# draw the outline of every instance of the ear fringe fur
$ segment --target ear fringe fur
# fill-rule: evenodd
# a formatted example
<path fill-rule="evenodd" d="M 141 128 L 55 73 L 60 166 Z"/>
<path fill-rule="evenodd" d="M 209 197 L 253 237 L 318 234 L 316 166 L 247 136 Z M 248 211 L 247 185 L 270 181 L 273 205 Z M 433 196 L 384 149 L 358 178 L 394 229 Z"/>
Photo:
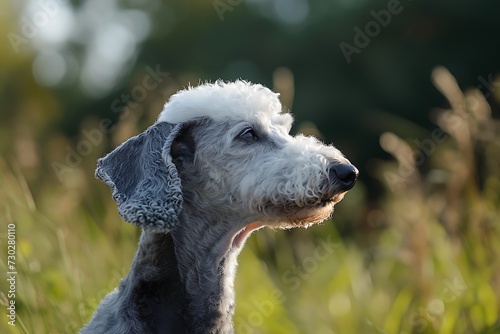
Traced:
<path fill-rule="evenodd" d="M 129 139 L 103 158 L 99 159 L 95 175 L 99 179 L 105 182 L 112 189 L 112 195 L 118 206 L 118 210 L 121 216 L 125 221 L 155 232 L 169 232 L 178 222 L 178 217 L 182 208 L 182 189 L 177 170 L 170 156 L 170 147 L 181 127 L 181 124 L 174 125 L 164 122 L 158 122 L 139 135 Z"/>

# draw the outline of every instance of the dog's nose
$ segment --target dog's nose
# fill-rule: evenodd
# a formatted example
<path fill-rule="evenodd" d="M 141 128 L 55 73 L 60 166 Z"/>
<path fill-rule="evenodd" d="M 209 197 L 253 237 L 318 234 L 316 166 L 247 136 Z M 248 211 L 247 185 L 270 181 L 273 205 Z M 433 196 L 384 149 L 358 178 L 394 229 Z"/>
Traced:
<path fill-rule="evenodd" d="M 335 164 L 331 166 L 329 172 L 331 177 L 335 178 L 337 181 L 336 183 L 340 186 L 339 190 L 346 191 L 353 187 L 358 177 L 359 173 L 358 169 L 354 165 L 341 163 L 339 164 Z"/>

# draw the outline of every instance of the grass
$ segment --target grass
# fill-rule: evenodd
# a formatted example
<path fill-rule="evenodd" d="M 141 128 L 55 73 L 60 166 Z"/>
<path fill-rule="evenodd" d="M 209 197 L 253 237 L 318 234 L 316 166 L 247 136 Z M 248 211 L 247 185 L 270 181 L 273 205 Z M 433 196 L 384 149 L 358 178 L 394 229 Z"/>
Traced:
<path fill-rule="evenodd" d="M 380 178 L 388 187 L 378 206 L 367 206 L 362 182 L 341 202 L 332 221 L 310 229 L 285 232 L 260 231 L 250 239 L 241 255 L 236 283 L 237 308 L 234 320 L 237 333 L 427 333 L 500 333 L 500 141 L 499 122 L 491 119 L 489 106 L 476 90 L 461 92 L 450 74 L 443 68 L 434 72 L 434 82 L 453 107 L 439 112 L 435 121 L 440 126 L 417 141 L 427 145 L 419 151 L 415 138 L 403 138 L 391 132 L 381 136 L 381 146 L 396 158 L 393 162 L 379 162 L 366 171 Z M 47 165 L 43 168 L 46 174 L 34 177 L 14 160 L 0 159 L 0 267 L 7 273 L 7 225 L 15 224 L 16 246 L 16 327 L 7 324 L 8 286 L 6 279 L 0 280 L 0 301 L 3 307 L 0 333 L 75 333 L 87 321 L 103 296 L 116 287 L 121 277 L 127 273 L 135 251 L 139 233 L 138 229 L 120 220 L 108 189 L 92 179 L 93 159 L 103 153 L 104 142 L 84 163 L 73 170 L 62 182 L 58 182 Z M 335 225 L 353 221 L 357 231 L 352 237 L 341 237 Z"/>

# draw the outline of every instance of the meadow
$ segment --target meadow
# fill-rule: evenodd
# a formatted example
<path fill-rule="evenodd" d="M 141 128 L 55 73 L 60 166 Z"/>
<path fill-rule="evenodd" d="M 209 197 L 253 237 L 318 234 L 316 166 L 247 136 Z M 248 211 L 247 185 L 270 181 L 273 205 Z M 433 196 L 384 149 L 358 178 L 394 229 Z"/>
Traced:
<path fill-rule="evenodd" d="M 401 137 L 396 129 L 380 136 L 380 146 L 395 158 L 389 161 L 375 157 L 369 166 L 359 166 L 361 172 L 374 174 L 385 186 L 384 194 L 375 204 L 367 202 L 365 185 L 361 181 L 338 206 L 332 220 L 306 230 L 282 231 L 263 230 L 252 236 L 240 256 L 236 285 L 237 310 L 234 320 L 236 333 L 294 333 L 337 334 L 363 333 L 413 334 L 500 333 L 500 122 L 491 118 L 491 107 L 478 89 L 461 90 L 450 73 L 442 67 L 433 72 L 434 85 L 447 98 L 449 108 L 433 110 L 436 129 L 423 132 L 420 138 Z M 0 266 L 3 272 L 14 272 L 14 286 L 3 276 L 0 281 L 1 333 L 76 333 L 89 319 L 101 299 L 116 286 L 129 269 L 137 244 L 140 230 L 120 220 L 108 188 L 94 179 L 95 161 L 116 138 L 104 136 L 87 155 L 63 172 L 61 182 L 50 161 L 65 161 L 66 145 L 77 151 L 77 147 L 65 138 L 47 142 L 47 150 L 65 153 L 47 158 L 48 163 L 36 164 L 36 156 L 30 155 L 30 138 L 17 138 L 15 144 L 25 153 L 23 162 L 8 153 L 0 157 Z M 123 137 L 146 126 L 135 118 L 128 118 L 117 125 L 116 135 Z M 10 304 L 15 299 L 15 326 L 9 325 Z M 351 224 L 356 233 L 340 233 L 338 226 Z M 15 240 L 15 253 L 8 263 L 9 240 Z M 96 128 L 100 120 L 91 120 Z M 29 169 L 30 161 L 38 167 Z"/>

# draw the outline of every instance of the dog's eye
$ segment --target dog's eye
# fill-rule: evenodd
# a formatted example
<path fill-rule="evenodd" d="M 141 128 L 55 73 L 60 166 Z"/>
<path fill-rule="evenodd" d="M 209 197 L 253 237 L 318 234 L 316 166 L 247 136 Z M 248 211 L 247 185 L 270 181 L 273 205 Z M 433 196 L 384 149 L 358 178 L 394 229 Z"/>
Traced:
<path fill-rule="evenodd" d="M 248 128 L 241 132 L 242 133 L 238 136 L 242 139 L 247 140 L 258 140 L 258 138 L 255 132 L 252 128 Z"/>

